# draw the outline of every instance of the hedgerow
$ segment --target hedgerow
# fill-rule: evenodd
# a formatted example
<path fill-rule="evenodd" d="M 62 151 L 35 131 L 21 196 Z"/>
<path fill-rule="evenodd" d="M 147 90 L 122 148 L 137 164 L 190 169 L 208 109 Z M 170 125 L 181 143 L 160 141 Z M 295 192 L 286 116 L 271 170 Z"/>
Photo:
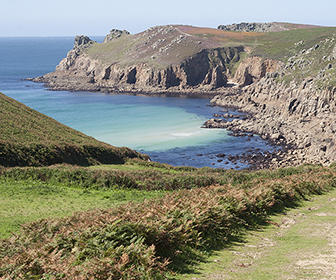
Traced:
<path fill-rule="evenodd" d="M 177 271 L 182 271 L 212 249 L 226 246 L 246 229 L 254 227 L 267 220 L 268 215 L 276 211 L 281 211 L 286 207 L 295 205 L 301 200 L 312 194 L 320 194 L 335 187 L 336 179 L 333 169 L 318 168 L 308 173 L 303 173 L 265 180 L 251 179 L 248 183 L 217 185 L 201 188 L 185 189 L 172 192 L 161 198 L 153 200 L 148 200 L 140 204 L 130 203 L 107 210 L 99 210 L 77 213 L 70 217 L 59 219 L 44 219 L 25 225 L 20 233 L 15 234 L 10 238 L 0 242 L 0 277 L 7 279 L 165 279 Z"/>

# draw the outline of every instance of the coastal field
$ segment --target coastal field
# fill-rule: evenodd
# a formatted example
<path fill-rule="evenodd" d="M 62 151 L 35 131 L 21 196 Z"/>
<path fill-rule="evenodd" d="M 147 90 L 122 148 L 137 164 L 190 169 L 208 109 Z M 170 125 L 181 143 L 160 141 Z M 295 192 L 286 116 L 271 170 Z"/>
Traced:
<path fill-rule="evenodd" d="M 112 276 L 126 279 L 153 278 L 157 279 L 174 278 L 178 275 L 192 272 L 219 248 L 231 248 L 237 241 L 242 242 L 249 231 L 257 229 L 269 223 L 270 215 L 282 212 L 317 194 L 322 194 L 334 189 L 336 180 L 333 167 L 306 166 L 268 171 L 250 172 L 209 169 L 180 168 L 137 160 L 133 160 L 124 166 L 105 166 L 86 168 L 80 167 L 62 166 L 35 168 L 6 168 L 1 171 L 2 204 L 7 206 L 6 211 L 2 211 L 4 229 L 1 244 L 0 277 L 7 277 L 48 277 L 53 275 L 58 279 L 76 275 L 82 279 L 90 277 L 105 279 Z M 24 225 L 19 231 L 18 223 L 34 221 Z M 10 231 L 14 231 L 13 235 L 8 236 Z M 87 212 L 76 212 L 91 209 Z M 17 203 L 21 205 L 18 210 Z"/>

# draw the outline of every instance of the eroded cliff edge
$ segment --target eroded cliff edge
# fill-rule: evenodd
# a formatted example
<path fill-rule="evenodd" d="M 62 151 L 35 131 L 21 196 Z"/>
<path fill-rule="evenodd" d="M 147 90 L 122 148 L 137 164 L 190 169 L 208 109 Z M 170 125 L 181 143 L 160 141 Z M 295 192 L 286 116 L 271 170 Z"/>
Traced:
<path fill-rule="evenodd" d="M 250 84 L 264 76 L 268 72 L 273 72 L 278 66 L 278 60 L 253 58 L 253 62 L 244 60 L 252 48 L 239 44 L 229 44 L 220 40 L 215 40 L 211 33 L 218 30 L 204 30 L 187 26 L 158 26 L 138 34 L 132 35 L 127 32 L 113 29 L 101 45 L 84 36 L 76 36 L 74 47 L 60 63 L 53 72 L 33 80 L 37 82 L 42 82 L 52 90 L 122 92 L 131 92 L 151 94 L 158 94 L 162 93 L 169 94 L 201 96 L 213 96 L 236 83 L 243 85 Z M 220 30 L 224 39 L 228 32 Z M 207 32 L 200 35 L 196 32 Z"/>

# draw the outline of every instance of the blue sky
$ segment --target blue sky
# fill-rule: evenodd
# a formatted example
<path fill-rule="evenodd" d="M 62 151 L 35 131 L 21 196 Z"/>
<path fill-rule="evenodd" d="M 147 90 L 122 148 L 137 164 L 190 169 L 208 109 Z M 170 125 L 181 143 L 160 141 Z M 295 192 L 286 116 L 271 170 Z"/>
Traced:
<path fill-rule="evenodd" d="M 133 33 L 137 33 L 156 25 L 175 24 L 183 24 L 216 28 L 219 24 L 227 24 L 243 22 L 268 22 L 275 21 L 301 23 L 331 26 L 336 26 L 336 1 L 330 0 L 281 0 L 276 1 L 270 0 L 259 0 L 253 1 L 243 0 L 239 1 L 213 0 L 170 0 L 165 1 L 155 0 L 122 0 L 116 1 L 110 0 L 1 0 L 0 5 L 1 12 L 0 21 L 0 37 L 13 36 L 73 36 L 82 34 L 91 36 L 96 35 L 106 35 L 111 28 L 125 29 Z"/>

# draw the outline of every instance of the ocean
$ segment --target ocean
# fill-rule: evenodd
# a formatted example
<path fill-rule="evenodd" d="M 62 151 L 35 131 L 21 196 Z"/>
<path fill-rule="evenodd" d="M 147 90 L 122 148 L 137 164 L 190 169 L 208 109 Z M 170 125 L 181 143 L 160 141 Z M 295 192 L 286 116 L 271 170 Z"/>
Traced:
<path fill-rule="evenodd" d="M 49 91 L 41 84 L 23 80 L 27 78 L 40 76 L 55 70 L 55 66 L 62 60 L 73 46 L 74 37 L 10 37 L 0 39 L 0 91 L 4 94 L 17 100 L 36 110 L 49 116 L 66 125 L 95 138 L 115 146 L 126 146 L 149 155 L 152 160 L 177 166 L 210 167 L 227 169 L 232 168 L 240 169 L 248 167 L 243 163 L 233 164 L 225 160 L 221 161 L 216 154 L 236 155 L 252 148 L 258 148 L 262 151 L 275 149 L 257 136 L 248 141 L 247 137 L 234 137 L 229 135 L 225 129 L 205 129 L 201 127 L 205 121 L 213 117 L 213 113 L 220 113 L 221 108 L 209 106 L 209 99 L 191 98 L 157 97 L 81 92 Z M 103 37 L 92 37 L 92 39 L 102 43 Z"/>

